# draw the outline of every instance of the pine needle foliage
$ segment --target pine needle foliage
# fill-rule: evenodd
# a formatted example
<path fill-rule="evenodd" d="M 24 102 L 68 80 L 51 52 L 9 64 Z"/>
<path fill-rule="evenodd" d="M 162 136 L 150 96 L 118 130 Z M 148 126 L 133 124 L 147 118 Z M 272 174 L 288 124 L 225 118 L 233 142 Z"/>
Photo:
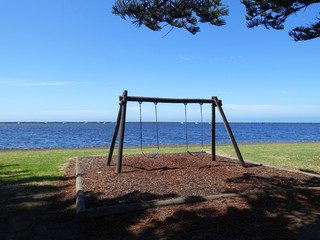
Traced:
<path fill-rule="evenodd" d="M 268 29 L 272 28 L 275 29 L 284 29 L 284 24 L 289 16 L 307 8 L 307 7 L 311 5 L 320 3 L 320 0 L 274 0 L 270 1 L 260 0 L 244 0 L 240 1 L 246 6 L 246 13 L 247 27 L 252 28 L 261 25 Z M 315 38 L 320 37 L 320 19 L 316 17 L 316 22 L 307 26 L 303 26 L 297 27 L 290 31 L 289 34 L 296 41 L 310 40 Z"/>
<path fill-rule="evenodd" d="M 154 31 L 158 31 L 167 26 L 172 26 L 170 31 L 174 28 L 182 28 L 193 34 L 195 34 L 201 30 L 197 23 L 208 23 L 212 25 L 219 26 L 225 25 L 226 21 L 223 17 L 229 14 L 228 6 L 223 4 L 221 0 L 116 0 L 113 6 L 113 13 L 125 19 L 129 18 L 135 24 L 139 27 L 143 25 Z M 302 11 L 311 5 L 320 3 L 320 0 L 273 0 L 269 1 L 263 0 L 241 0 L 241 3 L 245 5 L 246 9 L 246 18 L 248 27 L 253 28 L 261 25 L 270 30 L 270 28 L 280 30 L 284 29 L 284 25 L 288 17 Z M 320 37 L 320 18 L 316 18 L 314 23 L 304 26 L 300 26 L 293 29 L 288 34 L 296 41 L 308 40 Z"/>
<path fill-rule="evenodd" d="M 225 25 L 225 19 L 222 17 L 228 15 L 228 7 L 219 0 L 117 0 L 113 6 L 113 13 L 125 19 L 129 18 L 133 20 L 131 21 L 139 27 L 143 25 L 154 31 L 159 31 L 164 27 L 169 25 L 173 28 L 181 28 L 185 29 L 192 34 L 195 34 L 200 31 L 198 24 L 198 22 L 203 23 L 208 23 L 212 25 L 219 26 Z"/>

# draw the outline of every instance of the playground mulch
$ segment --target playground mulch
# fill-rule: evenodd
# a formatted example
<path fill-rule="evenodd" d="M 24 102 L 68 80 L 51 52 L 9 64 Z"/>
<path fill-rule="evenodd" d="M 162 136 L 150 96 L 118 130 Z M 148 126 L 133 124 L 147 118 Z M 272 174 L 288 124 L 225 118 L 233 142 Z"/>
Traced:
<path fill-rule="evenodd" d="M 307 187 L 320 186 L 320 179 L 299 173 L 285 171 L 254 164 L 247 164 L 247 168 L 243 168 L 238 161 L 223 157 L 217 156 L 216 162 L 211 160 L 211 155 L 204 153 L 197 157 L 191 156 L 189 153 L 159 154 L 156 158 L 150 159 L 139 154 L 135 155 L 123 155 L 122 173 L 115 173 L 116 161 L 114 157 L 111 166 L 106 166 L 106 156 L 81 158 L 80 163 L 82 174 L 83 188 L 87 208 L 119 204 L 168 199 L 195 196 L 202 196 L 226 193 L 238 193 L 252 191 Z"/>
<path fill-rule="evenodd" d="M 1 188 L 0 195 L 0 239 L 18 240 L 23 239 L 41 240 L 46 239 L 96 239 L 133 239 L 186 240 L 209 239 L 239 240 L 250 239 L 320 239 L 320 192 L 315 190 L 287 192 L 272 194 L 224 198 L 198 203 L 167 206 L 140 211 L 83 220 L 78 220 L 75 215 L 75 205 L 76 159 L 71 159 L 65 170 L 65 175 L 57 185 L 16 188 L 11 190 Z M 196 158 L 184 153 L 160 154 L 154 159 L 148 159 L 140 155 L 124 155 L 122 173 L 115 174 L 115 157 L 110 167 L 106 167 L 106 156 L 81 158 L 86 206 L 90 208 L 116 204 L 165 199 L 188 196 L 199 196 L 220 193 L 251 191 L 266 189 L 294 188 L 320 186 L 320 179 L 304 175 L 251 164 L 246 168 L 242 168 L 238 162 L 227 158 L 218 157 L 216 162 L 212 162 L 209 154 L 202 154 Z"/>
<path fill-rule="evenodd" d="M 320 239 L 320 191 L 304 191 L 282 192 L 272 194 L 225 198 L 198 203 L 166 206 L 140 211 L 89 219 L 81 223 L 80 227 L 83 237 L 98 239 L 203 239 Z M 117 204 L 151 201 L 190 196 L 201 196 L 222 193 L 237 193 L 247 191 L 254 191 L 276 189 L 315 187 L 320 187 L 320 179 L 299 173 L 290 172 L 253 164 L 247 164 L 248 168 L 243 168 L 238 161 L 223 157 L 217 157 L 217 161 L 212 162 L 210 154 L 202 154 L 198 157 L 194 157 L 186 153 L 176 153 L 172 154 L 160 154 L 154 159 L 149 159 L 141 155 L 124 155 L 121 174 L 115 173 L 116 161 L 114 157 L 111 166 L 106 167 L 106 156 L 86 157 L 80 160 L 86 207 L 91 208 Z M 75 174 L 75 159 L 68 166 L 66 178 Z M 72 194 L 76 193 L 73 188 Z"/>

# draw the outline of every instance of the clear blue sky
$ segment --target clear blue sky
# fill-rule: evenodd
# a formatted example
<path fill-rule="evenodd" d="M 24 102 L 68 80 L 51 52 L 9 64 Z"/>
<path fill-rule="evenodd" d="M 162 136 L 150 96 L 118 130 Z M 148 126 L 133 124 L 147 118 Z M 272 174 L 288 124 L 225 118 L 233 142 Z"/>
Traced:
<path fill-rule="evenodd" d="M 264 122 L 320 122 L 319 67 L 320 39 L 294 43 L 287 32 L 295 26 L 312 22 L 317 15 L 316 9 L 310 8 L 305 12 L 288 20 L 284 31 L 268 30 L 262 27 L 247 30 L 245 19 L 245 7 L 238 1 L 227 0 L 230 10 L 226 26 L 216 27 L 200 23 L 200 32 L 193 36 L 185 30 L 175 29 L 168 35 L 162 38 L 171 28 L 158 32 L 154 32 L 144 27 L 137 28 L 129 21 L 125 21 L 111 13 L 113 0 L 54 0 L 0 0 L 0 94 L 1 108 L 0 121 L 115 121 L 118 109 L 118 97 L 126 88 L 131 96 L 143 96 L 183 98 L 209 98 L 217 95 L 223 102 L 224 109 L 229 121 Z M 159 121 L 184 121 L 183 105 L 159 105 Z M 128 107 L 128 121 L 139 121 L 138 104 L 130 103 Z M 154 115 L 152 104 L 143 104 L 143 120 L 152 120 Z M 199 119 L 199 109 L 197 105 L 188 105 L 190 121 Z M 209 107 L 205 106 L 205 120 L 209 119 Z"/>

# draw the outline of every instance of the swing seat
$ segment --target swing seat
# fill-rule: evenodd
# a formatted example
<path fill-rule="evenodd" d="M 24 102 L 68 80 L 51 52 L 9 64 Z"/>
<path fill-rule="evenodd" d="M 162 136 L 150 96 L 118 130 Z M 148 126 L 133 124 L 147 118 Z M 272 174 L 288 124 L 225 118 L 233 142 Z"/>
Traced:
<path fill-rule="evenodd" d="M 198 153 L 194 154 L 193 154 L 189 151 L 187 151 L 189 154 L 195 157 L 199 155 L 203 152 L 203 149 L 201 149 Z"/>
<path fill-rule="evenodd" d="M 155 154 L 147 158 L 155 158 L 157 155 L 159 151 L 159 150 L 155 153 L 153 153 Z"/>
<path fill-rule="evenodd" d="M 141 152 L 143 155 L 144 156 L 148 158 L 155 158 L 158 154 L 159 150 L 151 156 L 147 156 L 142 150 Z"/>

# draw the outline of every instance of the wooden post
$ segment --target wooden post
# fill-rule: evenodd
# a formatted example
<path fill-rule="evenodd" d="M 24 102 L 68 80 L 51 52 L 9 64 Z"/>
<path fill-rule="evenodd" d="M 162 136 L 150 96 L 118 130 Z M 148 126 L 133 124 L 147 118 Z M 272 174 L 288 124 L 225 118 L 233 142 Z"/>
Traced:
<path fill-rule="evenodd" d="M 246 166 L 243 159 L 239 149 L 232 132 L 228 122 L 224 113 L 221 106 L 221 101 L 216 97 L 214 97 L 215 102 L 218 108 L 222 118 L 227 131 L 230 139 L 232 143 L 238 158 L 242 166 L 242 167 L 246 167 Z"/>
<path fill-rule="evenodd" d="M 118 159 L 116 169 L 116 173 L 120 173 L 121 172 L 122 160 L 123 151 L 124 133 L 125 129 L 126 113 L 126 109 L 127 101 L 126 99 L 127 95 L 127 91 L 126 89 L 123 93 L 122 98 L 120 104 L 122 105 L 121 110 L 120 130 L 119 136 L 118 153 Z"/>
<path fill-rule="evenodd" d="M 215 138 L 215 134 L 216 136 L 215 130 L 216 132 L 215 127 L 216 123 L 215 122 L 215 107 L 216 107 L 214 102 L 213 101 L 212 105 L 211 128 L 211 157 L 212 161 L 216 161 L 216 155 Z M 214 99 L 214 97 L 211 98 Z"/>
<path fill-rule="evenodd" d="M 112 158 L 115 145 L 116 139 L 118 134 L 120 122 L 121 116 L 122 105 L 120 104 L 119 110 L 116 123 L 113 135 L 111 142 L 110 149 L 109 148 L 109 153 L 108 157 L 107 166 L 110 166 Z"/>

